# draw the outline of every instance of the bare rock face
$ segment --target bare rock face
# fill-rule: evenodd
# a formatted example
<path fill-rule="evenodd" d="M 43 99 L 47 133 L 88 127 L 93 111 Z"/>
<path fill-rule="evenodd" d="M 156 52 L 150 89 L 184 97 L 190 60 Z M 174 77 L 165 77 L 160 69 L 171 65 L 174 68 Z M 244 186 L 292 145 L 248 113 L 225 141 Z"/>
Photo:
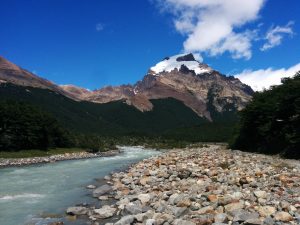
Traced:
<path fill-rule="evenodd" d="M 75 96 L 79 99 L 85 100 L 83 99 L 87 98 L 87 96 L 92 92 L 87 89 L 75 86 L 76 85 L 60 85 L 60 89 L 61 87 L 64 91 L 69 93 Z"/>
<path fill-rule="evenodd" d="M 0 56 L 0 83 L 12 83 L 16 85 L 23 86 L 33 87 L 37 88 L 48 89 L 66 96 L 75 100 L 79 100 L 79 99 L 76 94 L 66 91 L 57 85 L 52 82 L 42 78 L 10 62 L 4 58 Z"/>
<path fill-rule="evenodd" d="M 211 112 L 211 107 L 218 112 L 222 112 L 228 110 L 241 110 L 251 98 L 253 91 L 250 87 L 242 83 L 238 79 L 231 77 L 227 77 L 214 70 L 207 65 L 196 61 L 192 53 L 187 55 L 180 55 L 166 58 L 150 69 L 144 78 L 133 86 L 129 85 L 125 85 L 113 87 L 109 86 L 90 93 L 84 100 L 100 103 L 105 103 L 113 101 L 122 100 L 128 104 L 134 106 L 141 111 L 149 111 L 154 108 L 150 100 L 154 99 L 173 98 L 183 102 L 186 106 L 190 108 L 200 116 L 212 121 Z"/>

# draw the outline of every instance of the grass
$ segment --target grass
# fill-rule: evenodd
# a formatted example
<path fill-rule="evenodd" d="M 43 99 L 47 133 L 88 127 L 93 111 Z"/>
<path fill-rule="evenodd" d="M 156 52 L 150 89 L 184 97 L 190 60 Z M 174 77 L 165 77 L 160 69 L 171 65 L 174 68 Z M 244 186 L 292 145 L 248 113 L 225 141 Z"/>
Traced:
<path fill-rule="evenodd" d="M 12 151 L 4 151 L 0 152 L 0 158 L 24 158 L 37 157 L 41 157 L 55 155 L 67 153 L 69 153 L 84 152 L 85 150 L 78 148 L 54 148 L 56 149 L 42 150 L 25 150 L 10 152 Z"/>

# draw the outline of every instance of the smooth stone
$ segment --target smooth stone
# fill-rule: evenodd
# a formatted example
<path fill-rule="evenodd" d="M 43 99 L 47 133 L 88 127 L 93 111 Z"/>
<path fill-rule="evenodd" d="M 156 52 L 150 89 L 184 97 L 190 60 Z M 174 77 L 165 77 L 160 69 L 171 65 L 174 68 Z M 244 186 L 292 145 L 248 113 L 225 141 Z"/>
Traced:
<path fill-rule="evenodd" d="M 228 212 L 234 211 L 235 210 L 242 209 L 244 206 L 244 202 L 242 201 L 238 201 L 240 202 L 232 203 L 231 203 L 225 206 L 225 210 Z"/>
<path fill-rule="evenodd" d="M 126 213 L 134 215 L 139 214 L 143 212 L 141 205 L 131 202 L 129 203 L 125 206 L 125 211 Z"/>
<path fill-rule="evenodd" d="M 108 218 L 113 216 L 116 210 L 116 209 L 107 205 L 103 206 L 102 208 L 98 209 L 94 209 L 94 213 L 98 215 L 97 216 L 98 218 L 102 218 L 103 219 Z"/>
<path fill-rule="evenodd" d="M 156 220 L 154 219 L 148 219 L 147 218 L 146 223 L 145 225 L 157 225 Z"/>
<path fill-rule="evenodd" d="M 196 225 L 196 223 L 189 221 L 181 219 L 175 219 L 172 224 L 175 225 Z"/>
<path fill-rule="evenodd" d="M 215 208 L 211 206 L 207 206 L 202 208 L 201 208 L 196 212 L 199 214 L 206 214 L 212 212 L 214 209 Z"/>
<path fill-rule="evenodd" d="M 242 222 L 246 221 L 250 219 L 257 219 L 259 218 L 259 214 L 255 212 L 249 212 L 245 210 L 238 210 L 232 213 L 234 218 L 233 219 L 234 222 Z"/>
<path fill-rule="evenodd" d="M 246 220 L 243 224 L 244 225 L 262 225 L 263 224 L 261 220 L 257 219 L 250 219 Z"/>
<path fill-rule="evenodd" d="M 185 207 L 178 207 L 174 206 L 170 208 L 171 211 L 175 217 L 179 217 L 188 209 Z"/>
<path fill-rule="evenodd" d="M 69 207 L 66 212 L 67 214 L 72 215 L 83 215 L 87 214 L 88 210 L 86 207 Z"/>
<path fill-rule="evenodd" d="M 264 225 L 274 225 L 275 223 L 272 217 L 269 216 L 265 218 L 263 222 Z"/>
<path fill-rule="evenodd" d="M 217 222 L 222 223 L 226 223 L 228 221 L 228 217 L 227 214 L 223 213 L 218 213 L 220 214 L 216 214 L 214 217 L 214 221 Z"/>
<path fill-rule="evenodd" d="M 216 222 L 214 223 L 211 224 L 213 225 L 228 225 L 228 223 Z"/>
<path fill-rule="evenodd" d="M 199 225 L 203 225 L 212 224 L 214 220 L 214 216 L 211 214 L 204 214 L 206 215 L 201 215 L 197 216 L 196 220 L 196 224 Z"/>
<path fill-rule="evenodd" d="M 276 208 L 271 206 L 260 206 L 258 209 L 258 213 L 263 217 L 267 217 L 275 213 L 276 212 Z"/>
<path fill-rule="evenodd" d="M 135 217 L 131 215 L 127 215 L 127 216 L 122 217 L 120 220 L 115 223 L 115 225 L 127 225 L 133 223 L 133 222 L 135 218 Z"/>
<path fill-rule="evenodd" d="M 142 204 L 148 203 L 151 199 L 151 195 L 149 194 L 139 194 L 137 198 L 140 200 Z"/>
<path fill-rule="evenodd" d="M 100 196 L 112 191 L 112 187 L 108 185 L 104 184 L 106 185 L 103 185 L 97 188 L 93 191 L 93 197 L 100 197 Z"/>
<path fill-rule="evenodd" d="M 258 198 L 267 198 L 267 192 L 265 191 L 254 191 L 254 195 Z"/>
<path fill-rule="evenodd" d="M 289 213 L 285 212 L 278 212 L 274 215 L 274 219 L 278 221 L 287 222 L 292 221 L 293 219 L 293 218 Z"/>

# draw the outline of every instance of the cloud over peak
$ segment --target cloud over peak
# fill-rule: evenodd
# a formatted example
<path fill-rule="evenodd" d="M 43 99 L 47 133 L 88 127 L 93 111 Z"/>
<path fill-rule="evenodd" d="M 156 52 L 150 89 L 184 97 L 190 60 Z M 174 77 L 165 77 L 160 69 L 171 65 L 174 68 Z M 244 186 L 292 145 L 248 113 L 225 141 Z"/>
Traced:
<path fill-rule="evenodd" d="M 205 52 L 212 56 L 219 55 L 228 52 L 235 58 L 243 58 L 250 59 L 252 54 L 251 49 L 252 44 L 251 43 L 254 37 L 254 32 L 243 29 L 243 26 L 248 23 L 255 20 L 259 17 L 259 13 L 264 4 L 265 0 L 225 0 L 156 0 L 162 8 L 164 10 L 171 13 L 174 17 L 175 30 L 188 37 L 184 43 L 184 50 L 188 52 Z"/>

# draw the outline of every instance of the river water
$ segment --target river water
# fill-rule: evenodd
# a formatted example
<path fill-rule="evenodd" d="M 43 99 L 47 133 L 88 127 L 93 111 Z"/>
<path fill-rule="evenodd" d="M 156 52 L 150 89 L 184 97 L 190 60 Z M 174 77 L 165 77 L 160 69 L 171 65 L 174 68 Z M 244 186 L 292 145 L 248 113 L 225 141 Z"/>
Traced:
<path fill-rule="evenodd" d="M 16 167 L 0 169 L 0 225 L 45 224 L 39 218 L 52 214 L 63 215 L 66 208 L 80 203 L 93 201 L 88 191 L 85 187 L 89 184 L 97 183 L 95 178 L 102 178 L 111 172 L 126 168 L 129 165 L 140 160 L 159 154 L 159 152 L 152 150 L 147 150 L 137 147 L 122 147 L 123 153 L 113 157 L 86 159 L 70 161 L 65 161 L 48 164 L 35 165 L 24 167 Z"/>

